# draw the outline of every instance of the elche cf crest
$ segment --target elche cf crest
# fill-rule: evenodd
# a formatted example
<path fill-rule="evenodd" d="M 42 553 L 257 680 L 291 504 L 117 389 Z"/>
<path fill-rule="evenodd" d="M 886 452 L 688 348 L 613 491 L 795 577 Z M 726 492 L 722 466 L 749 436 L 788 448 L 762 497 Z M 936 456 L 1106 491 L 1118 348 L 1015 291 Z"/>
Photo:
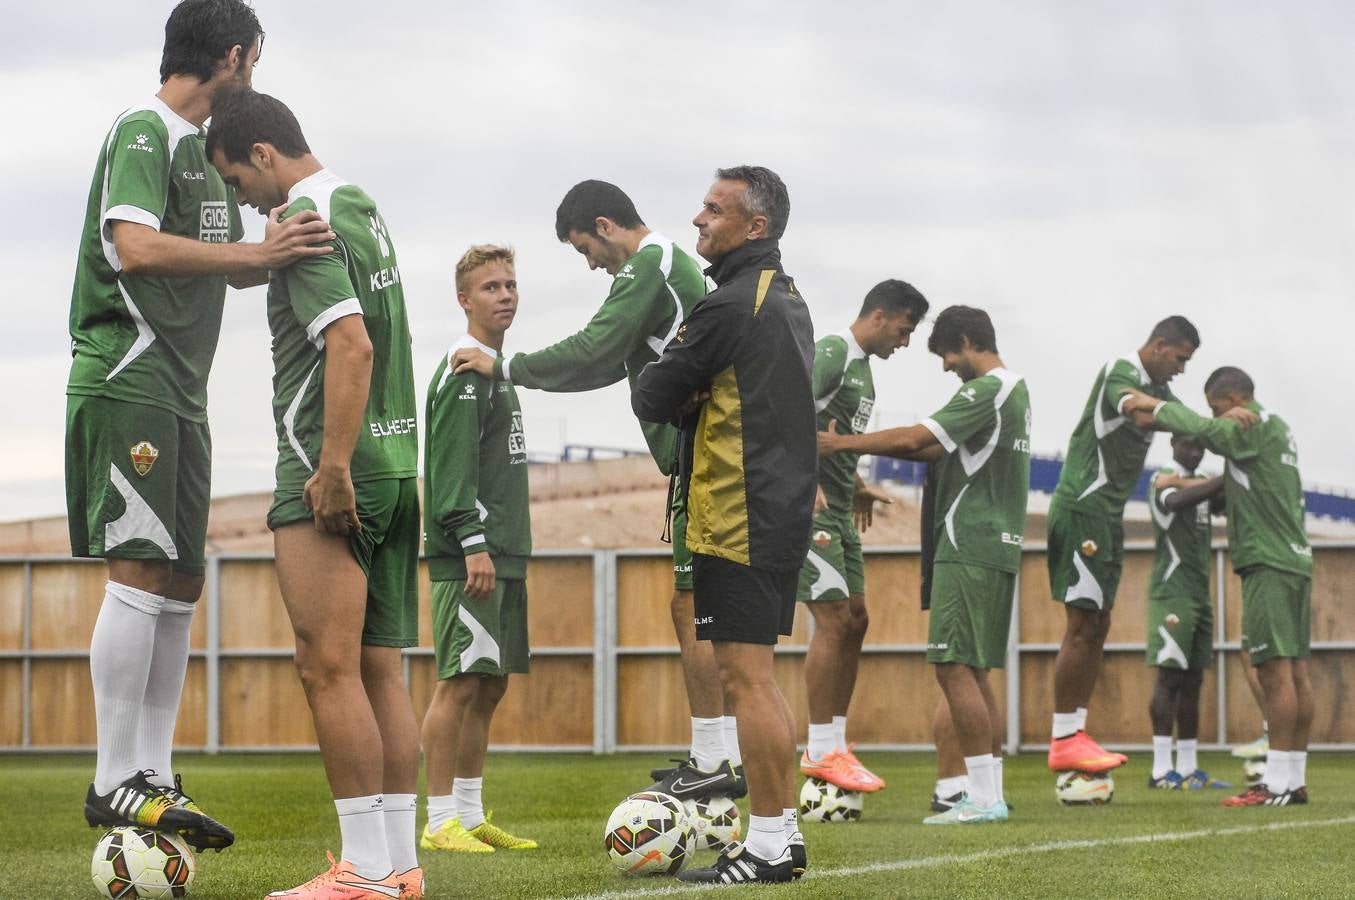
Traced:
<path fill-rule="evenodd" d="M 143 477 L 148 474 L 159 455 L 159 450 L 148 441 L 142 440 L 130 448 L 130 457 L 134 468 L 138 475 Z"/>

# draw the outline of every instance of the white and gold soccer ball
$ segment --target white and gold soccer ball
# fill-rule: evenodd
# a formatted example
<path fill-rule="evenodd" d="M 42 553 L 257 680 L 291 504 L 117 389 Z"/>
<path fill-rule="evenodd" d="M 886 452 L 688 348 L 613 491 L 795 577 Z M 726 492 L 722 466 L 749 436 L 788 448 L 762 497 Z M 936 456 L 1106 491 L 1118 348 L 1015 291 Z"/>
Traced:
<path fill-rule="evenodd" d="M 1109 773 L 1092 773 L 1077 771 L 1064 771 L 1057 776 L 1055 790 L 1056 797 L 1064 806 L 1085 805 L 1103 805 L 1111 802 L 1114 794 L 1114 781 Z"/>
<path fill-rule="evenodd" d="M 799 808 L 801 816 L 808 821 L 830 823 L 849 822 L 859 820 L 863 813 L 863 797 L 862 793 L 841 788 L 829 782 L 812 777 L 806 779 L 799 796 Z"/>
<path fill-rule="evenodd" d="M 1249 786 L 1253 786 L 1260 783 L 1264 780 L 1266 769 L 1266 758 L 1256 758 L 1244 761 L 1243 766 L 1243 770 L 1246 781 Z"/>
<path fill-rule="evenodd" d="M 720 851 L 730 844 L 740 840 L 742 833 L 740 812 L 735 802 L 729 797 L 711 797 L 713 798 L 681 801 L 693 825 L 695 849 L 712 849 Z"/>
<path fill-rule="evenodd" d="M 91 864 L 91 879 L 101 896 L 115 900 L 158 900 L 185 897 L 193 883 L 196 867 L 194 853 L 177 835 L 144 827 L 117 827 L 106 832 L 96 844 Z"/>
<path fill-rule="evenodd" d="M 686 862 L 694 846 L 693 828 L 687 813 L 680 801 L 667 794 L 647 791 L 629 796 L 614 810 L 608 821 L 604 836 L 604 846 L 613 865 L 627 875 L 676 875 Z"/>

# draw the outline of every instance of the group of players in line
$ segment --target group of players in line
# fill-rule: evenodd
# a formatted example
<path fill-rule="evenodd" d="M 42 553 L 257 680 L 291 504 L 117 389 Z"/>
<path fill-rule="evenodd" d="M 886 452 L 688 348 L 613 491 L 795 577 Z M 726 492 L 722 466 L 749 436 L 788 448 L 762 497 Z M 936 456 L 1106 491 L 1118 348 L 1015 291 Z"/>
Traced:
<path fill-rule="evenodd" d="M 806 661 L 811 725 L 800 771 L 856 791 L 883 788 L 846 742 L 846 720 L 867 620 L 859 533 L 885 495 L 855 474 L 862 452 L 936 463 L 938 518 L 928 651 L 945 698 L 937 713 L 938 745 L 958 748 L 964 772 L 942 770 L 929 825 L 1006 820 L 998 722 L 987 670 L 1003 665 L 1026 512 L 1031 411 L 1024 381 L 1004 366 L 988 314 L 958 305 L 937 314 L 927 346 L 963 383 L 949 403 L 918 425 L 867 434 L 875 394 L 869 361 L 907 345 L 929 302 L 901 280 L 877 284 L 846 331 L 814 341 L 806 307 L 778 257 L 790 203 L 781 179 L 763 167 L 720 169 L 693 223 L 715 292 L 692 257 L 647 227 L 623 191 L 601 180 L 578 183 L 559 204 L 555 234 L 614 279 L 605 302 L 583 330 L 537 353 L 502 354 L 519 298 L 512 250 L 477 244 L 456 263 L 456 291 L 468 328 L 437 367 L 419 420 L 399 265 L 386 223 L 367 194 L 322 167 L 285 104 L 250 88 L 264 35 L 252 10 L 239 0 L 182 0 L 169 17 L 158 95 L 120 115 L 100 152 L 82 236 L 70 317 L 74 360 L 68 388 L 67 487 L 73 553 L 107 558 L 110 576 L 91 645 L 99 753 L 85 808 L 91 826 L 142 825 L 178 830 L 197 848 L 229 846 L 234 834 L 202 811 L 171 773 L 170 750 L 188 652 L 188 626 L 202 587 L 210 469 L 206 389 L 226 288 L 268 283 L 278 455 L 272 508 L 278 579 L 296 638 L 296 656 L 340 822 L 342 855 L 313 880 L 271 897 L 423 897 L 425 887 L 415 848 L 483 853 L 536 846 L 491 823 L 480 796 L 490 722 L 511 673 L 528 670 L 525 567 L 531 552 L 525 441 L 516 387 L 581 392 L 627 379 L 653 460 L 673 481 L 674 620 L 692 718 L 689 757 L 653 773 L 654 788 L 682 798 L 750 794 L 748 838 L 687 879 L 731 883 L 793 880 L 808 864 L 792 791 L 793 719 L 771 676 L 771 649 L 805 601 L 816 625 Z M 1194 415 L 1166 389 L 1201 343 L 1189 321 L 1170 317 L 1135 354 L 1105 364 L 1074 435 L 1049 515 L 1050 583 L 1069 620 L 1056 671 L 1051 769 L 1099 772 L 1124 762 L 1089 738 L 1084 724 L 1121 568 L 1123 511 L 1156 428 L 1174 431 L 1180 471 L 1159 473 L 1152 503 L 1167 554 L 1154 571 L 1152 658 L 1163 670 L 1153 729 L 1169 746 L 1173 711 L 1180 718 L 1183 766 L 1190 697 L 1209 658 L 1208 533 L 1194 528 L 1193 505 L 1226 491 L 1233 563 L 1243 577 L 1245 646 L 1258 669 L 1271 742 L 1267 782 L 1229 803 L 1306 803 L 1302 761 L 1313 710 L 1307 671 L 1309 574 L 1296 456 L 1287 425 L 1258 405 L 1245 372 L 1221 367 L 1205 385 L 1213 420 Z M 431 577 L 438 683 L 420 732 L 401 673 L 401 649 L 417 644 L 418 430 L 425 432 L 424 538 Z M 1228 459 L 1224 484 L 1192 478 L 1200 446 Z M 264 241 L 244 244 L 237 203 L 267 214 Z M 416 833 L 416 788 L 421 744 L 428 782 L 427 827 Z M 1154 785 L 1181 782 L 1155 764 Z"/>

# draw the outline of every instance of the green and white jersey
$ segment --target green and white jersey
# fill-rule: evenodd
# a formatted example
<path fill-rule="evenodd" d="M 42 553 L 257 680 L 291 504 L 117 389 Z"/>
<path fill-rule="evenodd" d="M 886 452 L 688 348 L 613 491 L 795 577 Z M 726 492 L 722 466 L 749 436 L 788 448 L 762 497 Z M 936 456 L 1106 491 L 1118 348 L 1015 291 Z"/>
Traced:
<path fill-rule="evenodd" d="M 838 433 L 857 434 L 867 431 L 875 401 L 875 391 L 869 357 L 849 330 L 844 334 L 827 336 L 816 342 L 812 376 L 818 430 L 827 431 L 830 421 L 836 421 Z M 850 517 L 855 486 L 856 470 L 860 454 L 844 452 L 820 458 L 818 470 L 819 485 L 828 501 L 829 512 Z"/>
<path fill-rule="evenodd" d="M 948 453 L 939 464 L 936 498 L 937 513 L 935 561 L 980 566 L 1015 573 L 1019 568 L 1030 474 L 1030 405 L 1026 384 L 1020 376 L 1000 367 L 964 384 L 945 407 L 920 423 L 930 431 Z"/>
<path fill-rule="evenodd" d="M 80 243 L 69 318 L 73 358 L 67 393 L 103 397 L 161 407 L 194 422 L 205 422 L 208 377 L 218 341 L 227 281 L 225 276 L 166 277 L 125 275 L 112 236 L 113 222 L 136 222 L 167 234 L 213 243 L 240 240 L 243 231 L 233 193 L 205 158 L 205 132 L 176 113 L 156 97 L 119 115 L 103 144 L 93 176 Z"/>
<path fill-rule="evenodd" d="M 579 392 L 605 387 L 627 378 L 632 390 L 642 368 L 658 359 L 688 313 L 705 296 L 705 279 L 700 268 L 692 258 L 668 239 L 651 232 L 616 274 L 607 298 L 584 329 L 545 349 L 496 360 L 494 375 L 518 386 L 556 392 Z M 654 460 L 664 474 L 671 474 L 675 464 L 678 432 L 671 424 L 639 423 Z"/>
<path fill-rule="evenodd" d="M 1229 419 L 1204 418 L 1178 402 L 1169 402 L 1157 409 L 1157 423 L 1175 433 L 1191 435 L 1210 450 L 1226 458 L 1225 492 L 1228 509 L 1229 549 L 1234 571 L 1261 565 L 1311 578 L 1312 552 L 1305 529 L 1305 502 L 1298 466 L 1296 443 L 1287 423 L 1254 402 L 1247 407 L 1261 416 L 1261 423 L 1246 431 Z"/>
<path fill-rule="evenodd" d="M 336 234 L 333 253 L 302 259 L 271 275 L 267 307 L 275 369 L 273 407 L 278 437 L 277 485 L 280 489 L 301 488 L 313 472 L 321 454 L 324 422 L 325 329 L 338 319 L 360 314 L 373 348 L 371 380 L 365 416 L 349 467 L 352 481 L 412 477 L 417 474 L 416 403 L 412 369 L 411 342 L 397 260 L 386 225 L 371 199 L 363 191 L 323 169 L 292 186 L 285 218 L 306 210 L 316 210 Z"/>
<path fill-rule="evenodd" d="M 1107 362 L 1097 377 L 1083 413 L 1070 439 L 1068 450 L 1053 497 L 1054 502 L 1090 515 L 1097 515 L 1118 520 L 1123 514 L 1124 507 L 1141 475 L 1154 432 L 1138 428 L 1120 412 L 1124 389 L 1133 388 L 1163 399 L 1175 399 L 1166 386 L 1154 384 L 1143 367 L 1136 351 L 1127 356 Z"/>
<path fill-rule="evenodd" d="M 1149 596 L 1153 598 L 1184 597 L 1193 599 L 1208 598 L 1210 559 L 1210 524 L 1209 501 L 1205 500 L 1190 508 L 1174 512 L 1169 512 L 1163 503 L 1179 488 L 1174 487 L 1158 490 L 1159 477 L 1178 474 L 1186 479 L 1196 477 L 1194 472 L 1176 470 L 1169 466 L 1159 470 L 1151 483 L 1148 498 L 1152 516 L 1156 552 L 1153 569 L 1150 577 Z"/>
<path fill-rule="evenodd" d="M 454 351 L 473 346 L 496 358 L 498 352 L 467 335 L 454 343 L 439 365 L 428 390 L 425 413 L 426 431 L 424 501 L 425 547 L 431 578 L 436 581 L 465 579 L 465 556 L 488 551 L 499 578 L 524 578 L 531 545 L 527 453 L 520 406 L 514 385 L 506 381 L 486 379 L 470 370 L 454 376 L 449 362 Z"/>

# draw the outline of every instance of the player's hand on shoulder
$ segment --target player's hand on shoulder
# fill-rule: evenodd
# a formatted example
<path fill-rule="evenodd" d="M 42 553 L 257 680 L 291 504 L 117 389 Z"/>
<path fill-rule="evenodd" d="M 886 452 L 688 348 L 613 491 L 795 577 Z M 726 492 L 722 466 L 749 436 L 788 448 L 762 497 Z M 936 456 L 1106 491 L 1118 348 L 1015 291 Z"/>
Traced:
<path fill-rule="evenodd" d="M 1121 392 L 1120 410 L 1125 414 L 1129 414 L 1141 412 L 1151 414 L 1161 400 L 1136 389 L 1128 388 Z"/>
<path fill-rule="evenodd" d="M 337 237 L 328 224 L 315 210 L 305 210 L 283 220 L 288 205 L 284 204 L 270 210 L 267 217 L 264 239 L 260 246 L 266 269 L 282 268 L 303 257 L 324 255 L 333 252 L 333 248 L 326 245 Z"/>
<path fill-rule="evenodd" d="M 312 513 L 316 530 L 320 532 L 345 535 L 362 528 L 357 514 L 354 489 L 348 469 L 327 467 L 323 463 L 305 484 L 303 491 L 303 502 Z"/>
<path fill-rule="evenodd" d="M 1219 418 L 1233 421 L 1244 430 L 1248 430 L 1260 422 L 1260 418 L 1258 414 L 1251 410 L 1240 406 L 1235 406 L 1223 413 Z"/>
<path fill-rule="evenodd" d="M 487 551 L 466 555 L 465 560 L 467 577 L 466 584 L 466 593 L 473 598 L 484 599 L 492 596 L 495 588 L 496 572 L 490 555 Z"/>
<path fill-rule="evenodd" d="M 488 379 L 493 379 L 494 359 L 480 349 L 472 347 L 463 347 L 454 351 L 451 358 L 451 363 L 453 374 L 460 375 L 469 371 L 474 372 Z"/>

